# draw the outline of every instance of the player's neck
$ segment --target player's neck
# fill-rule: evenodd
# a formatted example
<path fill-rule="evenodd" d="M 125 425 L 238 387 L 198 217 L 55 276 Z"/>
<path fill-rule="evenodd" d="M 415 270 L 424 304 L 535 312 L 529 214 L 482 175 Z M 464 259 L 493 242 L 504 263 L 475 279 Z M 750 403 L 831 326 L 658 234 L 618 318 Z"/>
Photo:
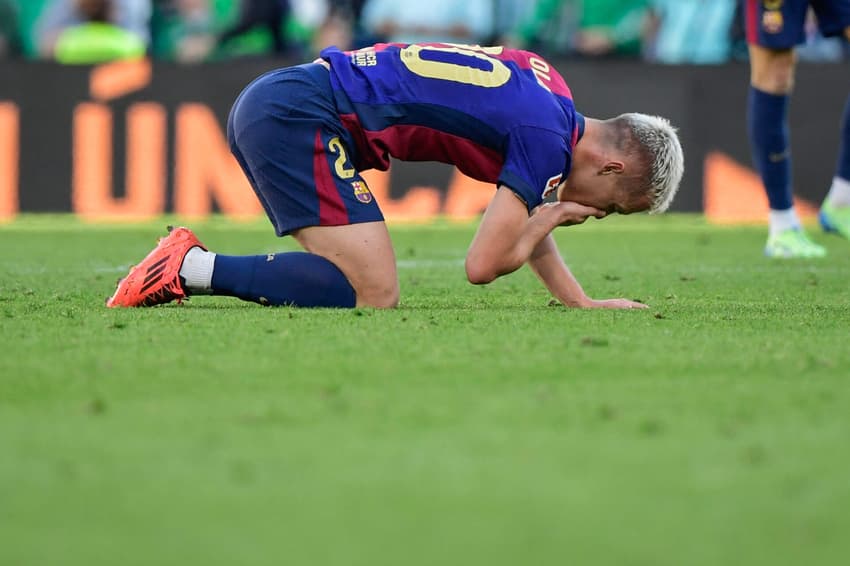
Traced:
<path fill-rule="evenodd" d="M 605 128 L 604 122 L 601 120 L 585 117 L 585 127 L 583 136 L 580 138 L 578 143 L 582 143 L 586 140 L 597 141 L 603 135 Z"/>
<path fill-rule="evenodd" d="M 589 118 L 585 118 L 585 127 L 583 136 L 577 142 L 574 150 L 573 161 L 593 161 L 603 154 L 604 143 L 606 132 L 604 123 L 600 120 Z"/>

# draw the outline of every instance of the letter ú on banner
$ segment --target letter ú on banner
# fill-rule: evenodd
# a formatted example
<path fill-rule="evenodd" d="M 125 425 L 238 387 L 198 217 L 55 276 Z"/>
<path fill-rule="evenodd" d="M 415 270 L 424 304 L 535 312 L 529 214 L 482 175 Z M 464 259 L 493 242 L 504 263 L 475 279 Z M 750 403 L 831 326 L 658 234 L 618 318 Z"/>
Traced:
<path fill-rule="evenodd" d="M 99 103 L 82 103 L 74 111 L 72 209 L 87 220 L 138 220 L 154 217 L 164 212 L 165 198 L 165 157 L 166 113 L 163 107 L 156 103 L 136 103 L 127 110 L 127 159 L 126 196 L 120 199 L 114 197 L 112 189 L 112 173 L 113 153 L 112 148 L 113 114 L 107 106 Z"/>

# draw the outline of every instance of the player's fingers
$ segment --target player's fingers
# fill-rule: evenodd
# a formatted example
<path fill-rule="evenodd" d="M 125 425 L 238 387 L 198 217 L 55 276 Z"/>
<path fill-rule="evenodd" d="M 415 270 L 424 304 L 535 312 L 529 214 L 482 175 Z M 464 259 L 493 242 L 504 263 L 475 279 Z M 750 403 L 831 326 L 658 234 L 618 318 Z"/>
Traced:
<path fill-rule="evenodd" d="M 648 308 L 648 305 L 634 301 L 626 299 L 616 299 L 613 304 L 616 305 L 616 308 L 627 309 L 643 309 Z"/>
<path fill-rule="evenodd" d="M 583 223 L 588 217 L 593 216 L 597 218 L 601 218 L 605 216 L 606 212 L 596 208 L 569 201 L 565 201 L 558 204 L 562 212 L 567 219 L 572 221 L 577 224 Z"/>
<path fill-rule="evenodd" d="M 579 225 L 583 223 L 587 220 L 588 216 L 586 215 L 579 215 L 571 212 L 564 215 L 562 215 L 562 219 L 559 225 L 562 226 L 572 226 Z"/>
<path fill-rule="evenodd" d="M 596 208 L 578 203 L 573 201 L 563 201 L 557 204 L 564 209 L 569 210 L 578 214 L 583 214 L 587 216 L 593 215 L 599 212 L 603 212 Z"/>
<path fill-rule="evenodd" d="M 622 299 L 611 299 L 599 302 L 601 307 L 612 309 L 644 309 L 648 308 L 648 305 L 642 303 L 620 298 Z"/>

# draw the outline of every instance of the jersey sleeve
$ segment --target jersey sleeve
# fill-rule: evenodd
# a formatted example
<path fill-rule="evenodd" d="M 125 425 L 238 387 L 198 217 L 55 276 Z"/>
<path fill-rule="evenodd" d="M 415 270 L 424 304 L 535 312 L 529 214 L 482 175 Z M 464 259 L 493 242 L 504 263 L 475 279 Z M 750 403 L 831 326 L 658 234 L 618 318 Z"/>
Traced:
<path fill-rule="evenodd" d="M 525 202 L 529 211 L 542 203 L 543 199 L 556 189 L 569 172 L 571 162 L 570 147 L 564 137 L 553 131 L 531 127 L 520 127 L 514 129 L 509 136 L 504 165 L 499 175 L 497 183 L 511 189 Z"/>

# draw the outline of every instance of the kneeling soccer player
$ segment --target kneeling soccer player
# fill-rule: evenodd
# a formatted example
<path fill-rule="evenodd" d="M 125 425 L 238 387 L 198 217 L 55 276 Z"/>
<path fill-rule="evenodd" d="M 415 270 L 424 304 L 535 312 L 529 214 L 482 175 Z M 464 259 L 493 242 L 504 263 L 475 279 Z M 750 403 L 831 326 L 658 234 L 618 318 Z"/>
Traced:
<path fill-rule="evenodd" d="M 106 306 L 153 306 L 195 294 L 227 295 L 262 304 L 308 307 L 395 307 L 399 301 L 399 286 L 392 244 L 380 210 L 359 172 L 372 168 L 387 170 L 390 158 L 451 163 L 471 177 L 498 185 L 465 258 L 466 275 L 472 284 L 485 284 L 528 263 L 557 300 L 570 307 L 638 308 L 645 305 L 624 299 L 594 300 L 586 295 L 560 256 L 550 232 L 557 226 L 581 224 L 590 216 L 601 218 L 613 212 L 664 211 L 676 194 L 683 172 L 683 153 L 674 129 L 662 118 L 633 113 L 602 121 L 584 117 L 576 111 L 569 88 L 555 69 L 534 53 L 504 48 L 441 44 L 381 44 L 351 53 L 328 47 L 316 62 L 272 71 L 253 81 L 235 101 L 226 129 L 230 146 L 280 237 L 290 233 L 306 251 L 253 256 L 227 256 L 208 252 L 188 228 L 175 229 L 121 281 Z M 559 202 L 543 204 L 543 198 L 556 191 Z"/>

